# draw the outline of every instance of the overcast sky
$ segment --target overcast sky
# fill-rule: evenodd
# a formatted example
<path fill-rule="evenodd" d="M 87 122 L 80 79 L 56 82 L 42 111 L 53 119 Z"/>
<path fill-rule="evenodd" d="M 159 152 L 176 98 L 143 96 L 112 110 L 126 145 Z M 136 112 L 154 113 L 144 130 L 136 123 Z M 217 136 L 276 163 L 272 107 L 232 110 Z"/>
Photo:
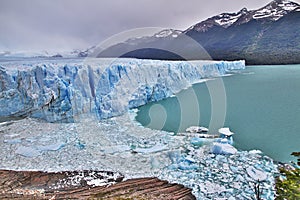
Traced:
<path fill-rule="evenodd" d="M 165 0 L 0 0 L 0 50 L 20 51 L 53 50 L 66 50 L 78 48 L 82 49 L 99 43 L 109 37 L 120 32 L 135 28 L 150 27 L 156 27 L 171 28 L 183 30 L 196 23 L 223 12 L 236 12 L 246 6 L 249 10 L 262 7 L 272 0 Z M 299 0 L 294 1 L 299 3 Z"/>

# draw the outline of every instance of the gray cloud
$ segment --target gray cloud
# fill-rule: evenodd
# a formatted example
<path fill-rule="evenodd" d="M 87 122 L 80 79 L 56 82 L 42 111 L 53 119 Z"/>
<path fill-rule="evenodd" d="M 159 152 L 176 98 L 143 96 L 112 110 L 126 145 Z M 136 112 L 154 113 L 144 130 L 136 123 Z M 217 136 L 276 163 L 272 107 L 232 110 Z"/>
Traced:
<path fill-rule="evenodd" d="M 194 24 L 214 15 L 224 12 L 236 12 L 244 7 L 251 9 L 255 9 L 265 5 L 271 0 L 191 0 L 187 1 L 177 0 L 93 0 L 20 0 L 0 0 L 0 23 L 1 27 L 0 36 L 0 50 L 50 50 L 52 49 L 65 50 L 77 48 L 84 48 L 98 43 L 112 35 L 129 29 L 145 27 L 159 27 L 181 29 L 185 29 Z"/>

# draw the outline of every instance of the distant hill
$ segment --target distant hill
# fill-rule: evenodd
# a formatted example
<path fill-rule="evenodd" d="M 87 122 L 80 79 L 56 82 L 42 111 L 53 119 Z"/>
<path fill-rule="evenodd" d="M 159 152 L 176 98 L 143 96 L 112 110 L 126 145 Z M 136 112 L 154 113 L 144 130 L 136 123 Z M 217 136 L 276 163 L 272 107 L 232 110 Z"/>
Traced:
<path fill-rule="evenodd" d="M 164 30 L 150 37 L 134 38 L 110 47 L 100 53 L 97 57 L 110 57 L 114 56 L 157 59 L 167 59 L 171 60 L 186 59 L 210 59 L 207 54 L 199 52 L 199 46 L 188 42 L 187 38 L 192 38 L 206 50 L 212 59 L 219 60 L 228 60 L 245 59 L 248 64 L 285 64 L 300 63 L 300 5 L 296 3 L 286 0 L 275 0 L 264 7 L 257 10 L 251 10 L 249 11 L 245 8 L 236 13 L 223 13 L 196 24 L 184 31 L 174 30 Z M 185 56 L 179 53 L 183 52 Z"/>

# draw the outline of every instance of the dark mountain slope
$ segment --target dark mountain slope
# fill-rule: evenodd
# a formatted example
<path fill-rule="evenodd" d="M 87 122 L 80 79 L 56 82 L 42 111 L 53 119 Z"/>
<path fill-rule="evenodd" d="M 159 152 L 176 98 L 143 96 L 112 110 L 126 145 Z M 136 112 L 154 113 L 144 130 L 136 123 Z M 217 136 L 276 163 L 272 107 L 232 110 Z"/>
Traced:
<path fill-rule="evenodd" d="M 256 10 L 249 11 L 245 8 L 236 13 L 223 13 L 208 19 L 192 26 L 183 32 L 176 30 L 164 30 L 150 37 L 134 38 L 122 43 L 110 47 L 99 54 L 98 57 L 110 57 L 114 56 L 121 57 L 128 57 L 171 60 L 192 59 L 203 59 L 228 60 L 245 59 L 248 64 L 287 64 L 300 63 L 300 8 L 299 4 L 285 0 L 275 0 L 264 7 Z"/>

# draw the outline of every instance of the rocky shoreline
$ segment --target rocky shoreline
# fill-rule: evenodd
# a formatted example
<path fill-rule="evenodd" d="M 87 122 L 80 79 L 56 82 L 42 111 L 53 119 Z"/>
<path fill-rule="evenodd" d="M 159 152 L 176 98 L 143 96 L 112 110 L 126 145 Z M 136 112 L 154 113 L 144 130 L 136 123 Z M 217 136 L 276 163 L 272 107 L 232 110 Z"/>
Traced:
<path fill-rule="evenodd" d="M 51 173 L 36 171 L 22 171 L 0 170 L 0 199 L 83 199 L 134 199 L 138 198 L 143 199 L 163 199 L 192 200 L 196 198 L 191 194 L 191 190 L 179 184 L 171 184 L 166 181 L 163 181 L 156 178 L 141 178 L 122 181 L 124 177 L 120 174 L 111 172 L 95 171 L 70 171 Z M 101 186 L 89 185 L 87 180 L 103 180 L 106 182 Z"/>

